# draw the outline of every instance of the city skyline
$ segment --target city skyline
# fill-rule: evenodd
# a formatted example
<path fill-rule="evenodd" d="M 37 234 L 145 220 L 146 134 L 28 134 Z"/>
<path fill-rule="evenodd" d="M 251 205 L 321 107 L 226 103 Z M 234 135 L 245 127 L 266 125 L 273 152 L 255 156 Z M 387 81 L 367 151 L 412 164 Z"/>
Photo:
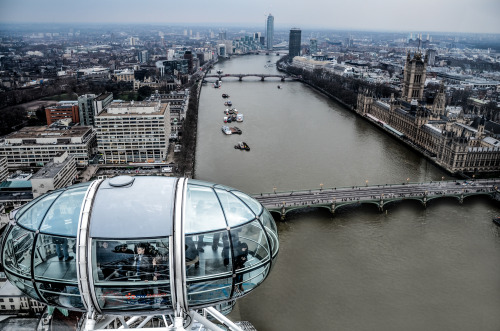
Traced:
<path fill-rule="evenodd" d="M 143 3 L 127 0 L 120 1 L 118 7 L 116 2 L 91 0 L 84 2 L 67 3 L 60 0 L 54 0 L 49 3 L 30 0 L 20 1 L 0 0 L 0 23 L 148 23 L 210 25 L 251 25 L 264 28 L 267 16 L 270 12 L 275 18 L 275 28 L 287 28 L 291 27 L 366 30 L 459 32 L 482 33 L 500 33 L 500 22 L 497 18 L 500 11 L 500 2 L 493 0 L 479 0 L 475 2 L 444 0 L 437 2 L 426 0 L 420 1 L 416 7 L 414 3 L 408 3 L 395 0 L 383 0 L 376 2 L 361 0 L 352 0 L 349 4 L 338 2 L 328 2 L 317 0 L 296 4 L 290 9 L 289 3 L 282 0 L 274 0 L 267 2 L 260 0 L 248 3 L 223 0 L 208 3 L 197 0 L 187 3 L 177 3 L 173 6 L 163 1 L 157 0 L 148 1 L 147 6 Z"/>

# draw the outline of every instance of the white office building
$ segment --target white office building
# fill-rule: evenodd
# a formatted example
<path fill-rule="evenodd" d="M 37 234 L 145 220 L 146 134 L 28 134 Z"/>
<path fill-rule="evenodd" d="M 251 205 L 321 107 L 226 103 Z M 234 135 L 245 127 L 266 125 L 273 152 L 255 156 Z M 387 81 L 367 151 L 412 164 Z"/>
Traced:
<path fill-rule="evenodd" d="M 165 161 L 167 154 L 170 131 L 170 108 L 169 104 L 158 102 L 133 102 L 127 103 L 121 102 L 113 103 L 104 111 L 96 117 L 96 126 L 98 134 L 98 151 L 103 154 L 104 162 L 108 164 L 149 163 L 156 163 Z"/>
<path fill-rule="evenodd" d="M 49 162 L 61 152 L 67 151 L 71 155 L 75 157 L 77 167 L 86 167 L 89 162 L 89 157 L 95 154 L 97 145 L 96 131 L 91 127 L 79 126 L 70 127 L 58 125 L 58 122 L 50 126 L 29 127 L 25 127 L 20 130 L 7 135 L 3 140 L 0 140 L 0 158 L 7 157 L 7 165 L 9 169 L 14 170 L 25 168 L 42 167 Z"/>
<path fill-rule="evenodd" d="M 71 185 L 76 177 L 77 173 L 76 165 L 74 157 L 65 151 L 58 154 L 52 161 L 48 163 L 33 176 L 31 178 L 33 197 L 33 199 L 47 192 Z"/>

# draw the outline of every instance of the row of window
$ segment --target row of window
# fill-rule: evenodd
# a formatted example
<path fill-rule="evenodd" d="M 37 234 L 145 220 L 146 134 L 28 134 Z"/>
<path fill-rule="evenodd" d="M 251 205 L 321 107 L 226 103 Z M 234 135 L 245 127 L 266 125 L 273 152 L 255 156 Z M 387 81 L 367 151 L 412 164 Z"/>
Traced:
<path fill-rule="evenodd" d="M 6 306 L 5 305 L 1 305 L 1 309 L 4 310 L 6 310 Z M 15 306 L 14 305 L 10 305 L 10 309 L 13 310 L 15 310 Z"/>

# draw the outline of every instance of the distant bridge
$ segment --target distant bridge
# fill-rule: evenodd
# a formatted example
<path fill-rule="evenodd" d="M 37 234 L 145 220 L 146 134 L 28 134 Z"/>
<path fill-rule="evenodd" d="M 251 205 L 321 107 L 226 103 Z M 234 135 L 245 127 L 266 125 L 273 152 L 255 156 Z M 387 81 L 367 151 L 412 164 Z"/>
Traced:
<path fill-rule="evenodd" d="M 266 207 L 270 212 L 279 213 L 283 221 L 287 213 L 294 210 L 313 207 L 327 208 L 333 215 L 336 209 L 344 206 L 366 204 L 375 204 L 381 212 L 387 204 L 404 200 L 417 200 L 425 207 L 427 202 L 440 198 L 449 197 L 456 198 L 461 204 L 466 197 L 480 195 L 490 196 L 500 201 L 500 193 L 497 189 L 500 185 L 500 179 L 482 179 L 465 181 L 460 180 L 452 181 L 442 181 L 422 183 L 408 183 L 384 185 L 373 185 L 332 188 L 283 192 L 262 193 L 253 197 Z"/>
<path fill-rule="evenodd" d="M 239 81 L 242 81 L 244 77 L 256 77 L 261 78 L 259 79 L 264 82 L 265 78 L 278 78 L 282 81 L 285 81 L 285 79 L 296 79 L 296 78 L 289 76 L 285 75 L 267 74 L 220 74 L 215 75 L 205 75 L 205 78 L 217 78 L 218 80 L 222 80 L 223 78 L 234 77 L 238 78 Z"/>

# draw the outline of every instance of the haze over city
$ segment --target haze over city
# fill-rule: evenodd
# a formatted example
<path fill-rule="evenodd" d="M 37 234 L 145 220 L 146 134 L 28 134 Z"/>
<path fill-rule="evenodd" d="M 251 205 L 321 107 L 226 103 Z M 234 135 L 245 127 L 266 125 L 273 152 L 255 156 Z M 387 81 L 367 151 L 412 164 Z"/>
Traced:
<path fill-rule="evenodd" d="M 498 287 L 500 259 L 500 0 L 463 0 L 241 1 L 96 0 L 80 1 L 0 0 L 0 330 L 92 331 L 125 328 L 165 331 L 210 330 L 252 331 L 279 330 L 412 330 L 497 331 L 500 323 Z"/>
<path fill-rule="evenodd" d="M 500 33 L 500 22 L 497 17 L 500 12 L 500 2 L 495 0 L 462 1 L 444 0 L 438 1 L 426 0 L 415 2 L 393 0 L 373 1 L 360 0 L 344 1 L 329 1 L 315 0 L 290 4 L 290 1 L 278 0 L 267 1 L 259 0 L 250 2 L 221 0 L 208 2 L 199 0 L 173 3 L 167 1 L 155 0 L 144 2 L 127 0 L 119 1 L 103 1 L 91 0 L 83 2 L 71 2 L 56 0 L 50 2 L 29 0 L 24 1 L 0 0 L 0 22 L 5 23 L 146 23 L 241 25 L 264 27 L 265 15 L 272 13 L 276 18 L 276 27 L 288 28 L 295 25 L 305 28 L 351 29 L 355 30 L 428 31 L 486 33 Z M 415 11 L 417 7 L 420 14 L 417 19 Z"/>

